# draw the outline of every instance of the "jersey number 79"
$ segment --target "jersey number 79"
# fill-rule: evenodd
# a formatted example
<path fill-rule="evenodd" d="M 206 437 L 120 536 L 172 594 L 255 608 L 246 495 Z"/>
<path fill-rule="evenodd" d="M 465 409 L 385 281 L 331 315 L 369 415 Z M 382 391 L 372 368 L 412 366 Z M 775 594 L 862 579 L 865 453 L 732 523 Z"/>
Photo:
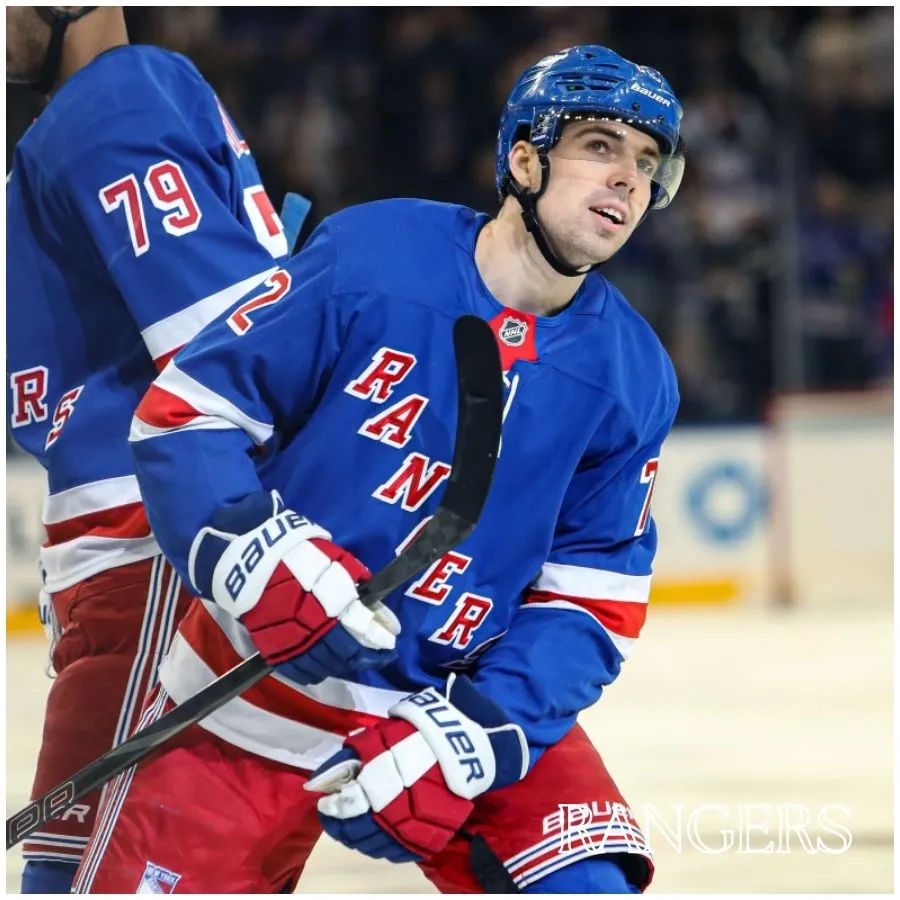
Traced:
<path fill-rule="evenodd" d="M 179 164 L 170 160 L 164 160 L 149 166 L 143 181 L 144 188 L 154 207 L 166 213 L 162 220 L 163 229 L 168 233 L 176 237 L 194 231 L 200 224 L 202 214 Z M 150 241 L 140 188 L 135 174 L 132 173 L 100 189 L 98 198 L 107 214 L 123 206 L 134 253 L 138 257 L 149 249 Z"/>
<path fill-rule="evenodd" d="M 144 204 L 144 193 L 149 198 L 152 206 L 164 213 L 162 220 L 163 229 L 172 236 L 179 237 L 195 231 L 200 224 L 203 214 L 181 166 L 173 160 L 163 160 L 150 166 L 143 178 L 143 193 L 136 173 L 131 173 L 101 188 L 98 194 L 100 202 L 107 214 L 123 208 L 134 254 L 141 257 L 150 247 L 150 238 Z M 251 225 L 258 241 L 276 258 L 286 254 L 288 248 L 281 223 L 262 185 L 257 184 L 243 190 L 243 202 Z"/>

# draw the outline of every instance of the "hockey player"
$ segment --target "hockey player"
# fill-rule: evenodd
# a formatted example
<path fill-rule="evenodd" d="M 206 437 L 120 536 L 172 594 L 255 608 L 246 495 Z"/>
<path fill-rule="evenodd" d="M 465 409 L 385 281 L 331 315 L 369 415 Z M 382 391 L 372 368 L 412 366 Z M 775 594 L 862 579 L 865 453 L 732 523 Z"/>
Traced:
<path fill-rule="evenodd" d="M 173 353 L 233 302 L 270 276 L 287 252 L 287 241 L 263 188 L 250 150 L 196 68 L 182 56 L 149 46 L 129 46 L 121 7 L 7 7 L 7 79 L 30 83 L 51 100 L 17 146 L 7 189 L 7 362 L 9 423 L 13 437 L 48 470 L 49 494 L 42 513 L 48 539 L 41 553 L 44 587 L 42 616 L 56 620 L 51 660 L 57 676 L 50 692 L 32 796 L 39 796 L 124 738 L 134 726 L 176 625 L 191 599 L 181 579 L 163 559 L 142 507 L 126 436 L 137 403 Z M 99 799 L 95 793 L 26 842 L 23 893 L 67 893 L 93 824 Z"/>
<path fill-rule="evenodd" d="M 576 718 L 616 678 L 644 623 L 656 537 L 649 506 L 662 445 L 679 402 L 673 368 L 657 337 L 596 268 L 622 247 L 649 209 L 667 206 L 677 191 L 683 166 L 679 103 L 665 78 L 602 47 L 582 46 L 551 55 L 526 71 L 513 89 L 498 129 L 497 184 L 504 202 L 496 220 L 466 208 L 413 200 L 384 201 L 351 208 L 326 219 L 300 254 L 170 362 L 137 408 L 130 437 L 149 518 L 167 556 L 198 595 L 161 668 L 161 686 L 144 719 L 149 722 L 258 649 L 278 670 L 115 782 L 75 882 L 77 892 L 272 893 L 302 868 L 323 828 L 338 841 L 373 857 L 416 862 L 442 892 L 482 891 L 471 864 L 470 840 L 484 841 L 524 892 L 638 892 L 650 882 L 652 859 L 639 827 Z M 361 605 L 354 584 L 391 560 L 435 509 L 449 470 L 457 402 L 450 337 L 453 321 L 472 313 L 490 322 L 500 347 L 507 388 L 502 447 L 487 504 L 472 537 L 372 611 Z M 573 835 L 559 809 L 574 806 L 591 813 Z"/>

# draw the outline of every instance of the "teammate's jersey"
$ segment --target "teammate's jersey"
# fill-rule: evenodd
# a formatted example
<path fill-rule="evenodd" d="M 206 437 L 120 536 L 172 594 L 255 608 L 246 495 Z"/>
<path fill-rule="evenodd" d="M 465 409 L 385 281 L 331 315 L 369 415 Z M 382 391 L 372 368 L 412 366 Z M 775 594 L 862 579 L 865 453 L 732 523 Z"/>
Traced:
<path fill-rule="evenodd" d="M 346 730 L 365 724 L 410 690 L 442 682 L 452 669 L 463 669 L 524 728 L 535 756 L 562 736 L 618 672 L 644 622 L 657 534 L 648 510 L 661 448 L 677 409 L 677 386 L 670 361 L 653 331 L 600 274 L 589 274 L 570 306 L 555 316 L 537 318 L 506 309 L 488 292 L 473 261 L 476 236 L 488 218 L 461 207 L 398 199 L 351 208 L 324 221 L 301 253 L 170 362 L 138 408 L 130 437 L 150 519 L 166 554 L 188 579 L 190 542 L 217 510 L 261 488 L 278 490 L 288 506 L 328 529 L 335 539 L 375 571 L 387 564 L 436 508 L 449 473 L 458 408 L 451 325 L 458 316 L 472 313 L 492 323 L 502 352 L 506 389 L 501 451 L 486 506 L 473 535 L 423 575 L 386 599 L 402 623 L 397 662 L 389 667 L 300 688 L 280 675 L 269 678 L 204 721 L 203 726 L 245 748 L 301 767 L 313 767 L 333 752 Z M 244 627 L 209 601 L 187 616 L 160 673 L 166 690 L 179 702 L 255 650 Z"/>
<path fill-rule="evenodd" d="M 13 438 L 48 470 L 49 492 L 43 516 L 48 538 L 41 557 L 49 591 L 59 591 L 99 571 L 159 553 L 142 508 L 127 441 L 132 412 L 148 386 L 173 353 L 223 310 L 270 274 L 288 251 L 283 229 L 261 185 L 258 170 L 247 145 L 196 68 L 184 57 L 149 46 L 124 46 L 106 52 L 66 81 L 16 147 L 7 193 L 7 366 L 10 425 Z"/>

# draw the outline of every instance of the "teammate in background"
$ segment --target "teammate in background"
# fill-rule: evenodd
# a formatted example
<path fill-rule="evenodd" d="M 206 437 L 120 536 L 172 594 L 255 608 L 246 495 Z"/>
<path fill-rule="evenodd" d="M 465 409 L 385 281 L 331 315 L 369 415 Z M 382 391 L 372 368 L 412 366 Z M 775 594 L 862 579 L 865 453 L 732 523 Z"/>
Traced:
<path fill-rule="evenodd" d="M 441 892 L 481 892 L 471 864 L 469 838 L 480 835 L 524 892 L 639 892 L 652 878 L 651 856 L 640 829 L 576 718 L 615 679 L 644 623 L 657 536 L 649 508 L 660 452 L 679 403 L 675 375 L 659 339 L 596 268 L 622 246 L 650 208 L 666 207 L 677 192 L 683 168 L 679 103 L 665 78 L 602 47 L 582 46 L 547 57 L 524 73 L 512 91 L 498 130 L 497 185 L 504 202 L 496 220 L 461 206 L 393 199 L 348 209 L 325 220 L 299 255 L 171 361 L 138 406 L 130 438 L 149 519 L 169 559 L 198 596 L 172 643 L 146 723 L 259 649 L 278 671 L 188 730 L 110 789 L 76 881 L 76 892 L 272 893 L 301 870 L 321 830 L 371 857 L 417 862 Z M 474 313 L 491 323 L 500 346 L 507 389 L 502 448 L 487 504 L 472 537 L 372 612 L 362 606 L 353 584 L 390 561 L 434 510 L 449 472 L 457 401 L 450 329 L 457 316 Z M 560 804 L 586 804 L 595 814 L 583 835 L 560 834 Z"/>
<path fill-rule="evenodd" d="M 177 350 L 232 303 L 269 277 L 286 258 L 287 244 L 248 147 L 196 67 L 183 57 L 152 46 L 130 46 L 121 7 L 7 7 L 7 80 L 30 83 L 51 100 L 17 146 L 7 190 L 7 361 L 9 422 L 13 437 L 47 469 L 50 491 L 42 513 L 48 539 L 40 554 L 44 585 L 42 617 L 55 619 L 51 661 L 57 676 L 50 692 L 32 797 L 40 796 L 118 742 L 132 730 L 175 628 L 191 597 L 182 580 L 162 556 L 142 506 L 127 439 L 134 409 L 156 375 Z M 98 791 L 25 843 L 24 893 L 67 893 L 93 825 L 99 800 Z"/>

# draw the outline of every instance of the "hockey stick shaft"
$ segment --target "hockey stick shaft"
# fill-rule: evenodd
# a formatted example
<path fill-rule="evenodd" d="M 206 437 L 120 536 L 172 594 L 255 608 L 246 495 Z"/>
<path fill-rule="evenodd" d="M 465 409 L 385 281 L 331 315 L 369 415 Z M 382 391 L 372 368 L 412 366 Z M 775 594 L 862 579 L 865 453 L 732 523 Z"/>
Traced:
<path fill-rule="evenodd" d="M 451 474 L 437 511 L 407 548 L 360 588 L 360 597 L 369 605 L 379 600 L 426 569 L 467 538 L 476 525 L 486 500 L 498 454 L 502 417 L 502 376 L 496 343 L 488 325 L 476 317 L 464 316 L 454 324 L 454 345 L 459 393 L 458 421 Z M 70 808 L 78 799 L 140 761 L 159 746 L 253 686 L 273 669 L 258 653 L 244 661 L 149 726 L 77 772 L 70 779 L 39 798 L 7 820 L 7 850 L 32 833 Z"/>
<path fill-rule="evenodd" d="M 299 194 L 292 192 L 285 193 L 280 216 L 288 247 L 288 255 L 293 255 L 295 251 L 297 242 L 304 222 L 311 208 L 311 201 Z"/>

